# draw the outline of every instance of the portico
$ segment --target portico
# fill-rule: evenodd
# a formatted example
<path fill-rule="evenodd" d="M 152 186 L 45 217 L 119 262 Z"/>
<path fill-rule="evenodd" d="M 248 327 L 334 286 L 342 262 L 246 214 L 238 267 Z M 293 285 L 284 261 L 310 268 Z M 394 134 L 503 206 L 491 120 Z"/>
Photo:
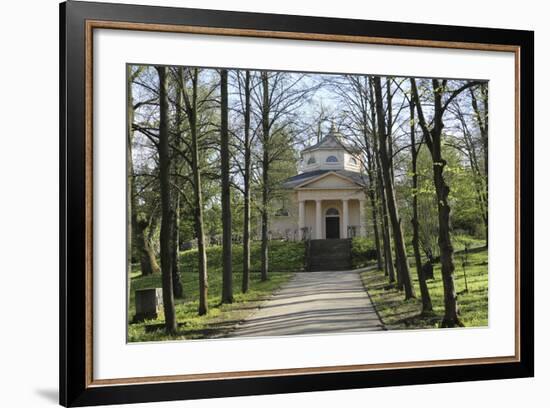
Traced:
<path fill-rule="evenodd" d="M 298 202 L 298 223 L 300 234 L 300 239 L 310 238 L 311 239 L 331 239 L 350 238 L 356 236 L 365 236 L 365 214 L 364 212 L 365 200 L 354 198 L 346 198 L 342 199 L 303 199 Z"/>

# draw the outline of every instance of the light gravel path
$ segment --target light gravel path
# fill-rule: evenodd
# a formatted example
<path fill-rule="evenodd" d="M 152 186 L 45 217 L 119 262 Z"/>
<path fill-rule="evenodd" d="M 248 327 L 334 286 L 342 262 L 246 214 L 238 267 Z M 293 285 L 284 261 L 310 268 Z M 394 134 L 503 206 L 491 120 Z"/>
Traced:
<path fill-rule="evenodd" d="M 279 289 L 272 298 L 260 306 L 259 310 L 238 325 L 234 331 L 230 333 L 228 337 L 298 335 L 311 334 L 356 332 L 380 330 L 384 328 L 362 284 L 358 271 L 325 271 L 319 272 L 296 273 L 293 278 Z"/>

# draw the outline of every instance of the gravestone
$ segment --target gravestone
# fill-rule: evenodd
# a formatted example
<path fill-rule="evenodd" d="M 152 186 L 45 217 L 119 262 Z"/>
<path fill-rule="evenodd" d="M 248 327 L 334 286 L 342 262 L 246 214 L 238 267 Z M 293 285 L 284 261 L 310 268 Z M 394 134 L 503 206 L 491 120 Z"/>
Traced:
<path fill-rule="evenodd" d="M 163 304 L 162 293 L 162 288 L 150 288 L 137 290 L 136 289 L 135 296 L 136 313 L 133 319 L 133 322 L 140 322 L 149 319 L 156 319 Z"/>
<path fill-rule="evenodd" d="M 434 279 L 433 266 L 431 262 L 429 261 L 428 261 L 422 266 L 422 270 L 424 277 L 425 280 L 432 280 Z"/>
<path fill-rule="evenodd" d="M 422 272 L 425 280 L 434 280 L 433 264 L 436 263 L 436 259 L 433 256 L 433 252 L 432 254 L 431 248 L 424 248 L 424 252 L 425 252 L 427 258 L 428 258 L 426 263 L 422 266 Z"/>
<path fill-rule="evenodd" d="M 180 245 L 180 250 L 183 251 L 189 250 L 193 248 L 195 246 L 193 241 L 188 241 L 186 242 L 182 242 Z"/>

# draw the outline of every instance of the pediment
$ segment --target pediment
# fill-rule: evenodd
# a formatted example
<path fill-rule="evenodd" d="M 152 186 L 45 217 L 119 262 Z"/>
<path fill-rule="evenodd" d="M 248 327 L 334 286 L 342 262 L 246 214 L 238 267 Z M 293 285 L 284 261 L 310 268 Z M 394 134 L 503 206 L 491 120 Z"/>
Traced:
<path fill-rule="evenodd" d="M 352 180 L 344 176 L 334 173 L 327 173 L 313 179 L 308 180 L 301 184 L 296 187 L 296 189 L 339 189 L 360 188 L 360 186 Z"/>

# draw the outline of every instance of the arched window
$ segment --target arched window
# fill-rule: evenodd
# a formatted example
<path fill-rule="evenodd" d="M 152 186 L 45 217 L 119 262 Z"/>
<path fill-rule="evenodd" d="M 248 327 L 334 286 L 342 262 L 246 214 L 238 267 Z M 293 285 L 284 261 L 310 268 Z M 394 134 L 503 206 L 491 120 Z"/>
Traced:
<path fill-rule="evenodd" d="M 329 208 L 326 212 L 326 216 L 339 216 L 339 211 L 335 208 Z"/>
<path fill-rule="evenodd" d="M 307 163 L 308 165 L 315 164 L 316 162 L 315 158 L 316 157 L 312 156 L 308 159 Z"/>
<path fill-rule="evenodd" d="M 326 160 L 327 163 L 334 163 L 338 162 L 338 158 L 336 156 L 332 155 L 330 156 L 328 156 Z"/>
<path fill-rule="evenodd" d="M 351 157 L 349 161 L 351 163 L 349 164 L 356 165 L 357 165 L 357 160 L 353 157 Z"/>

